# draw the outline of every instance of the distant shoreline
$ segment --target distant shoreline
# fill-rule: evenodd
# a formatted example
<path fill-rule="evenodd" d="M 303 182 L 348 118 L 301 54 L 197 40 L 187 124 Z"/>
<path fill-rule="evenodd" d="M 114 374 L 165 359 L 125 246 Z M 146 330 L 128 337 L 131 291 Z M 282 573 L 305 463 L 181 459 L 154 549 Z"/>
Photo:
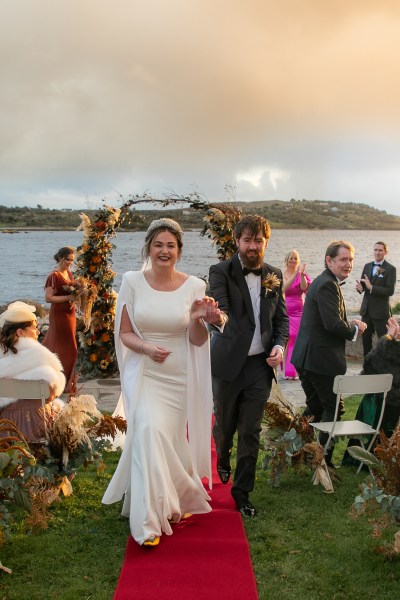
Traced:
<path fill-rule="evenodd" d="M 364 229 L 366 228 L 356 228 L 348 229 L 337 227 L 327 227 L 322 228 L 313 226 L 308 228 L 283 226 L 285 227 L 271 227 L 272 230 L 277 229 L 281 230 L 300 231 L 325 231 L 330 229 L 337 230 L 341 230 L 346 232 L 357 231 L 366 231 L 370 232 L 377 231 L 400 231 L 400 229 L 372 228 Z M 40 231 L 78 231 L 77 227 L 9 227 L 5 228 L 1 228 L 0 233 L 5 234 L 9 234 Z M 146 228 L 142 229 L 127 229 L 125 228 L 116 230 L 116 234 L 125 233 L 141 233 L 146 231 Z M 184 231 L 201 232 L 202 228 L 189 227 L 184 229 Z"/>

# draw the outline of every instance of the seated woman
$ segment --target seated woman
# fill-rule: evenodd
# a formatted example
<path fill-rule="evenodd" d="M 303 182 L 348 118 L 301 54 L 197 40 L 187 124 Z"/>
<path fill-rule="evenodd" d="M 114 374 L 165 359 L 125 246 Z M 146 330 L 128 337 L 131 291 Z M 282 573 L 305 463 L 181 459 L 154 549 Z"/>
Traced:
<path fill-rule="evenodd" d="M 65 386 L 65 377 L 62 371 L 62 366 L 57 356 L 44 347 L 37 341 L 38 331 L 34 306 L 18 301 L 9 305 L 5 312 L 0 315 L 0 378 L 10 378 L 22 380 L 37 380 L 42 379 L 48 382 L 51 390 L 50 396 L 46 399 L 47 407 L 58 408 L 64 404 L 61 400 L 53 400 L 62 393 Z M 12 420 L 24 436 L 29 443 L 45 436 L 44 417 L 41 410 L 42 406 L 40 399 L 20 399 L 0 397 L 0 418 Z"/>
<path fill-rule="evenodd" d="M 362 373 L 367 375 L 391 373 L 393 377 L 392 389 L 387 394 L 385 407 L 382 422 L 380 428 L 386 436 L 390 437 L 397 424 L 400 417 L 400 328 L 396 319 L 392 317 L 388 319 L 387 328 L 387 335 L 380 338 L 376 344 L 364 359 L 363 369 Z M 380 415 L 382 404 L 382 394 L 366 394 L 363 398 L 358 408 L 357 413 L 355 418 L 372 426 L 376 427 Z M 343 464 L 358 464 L 358 461 L 354 461 L 346 451 L 343 460 Z M 359 445 L 358 440 L 349 440 L 349 446 Z"/>

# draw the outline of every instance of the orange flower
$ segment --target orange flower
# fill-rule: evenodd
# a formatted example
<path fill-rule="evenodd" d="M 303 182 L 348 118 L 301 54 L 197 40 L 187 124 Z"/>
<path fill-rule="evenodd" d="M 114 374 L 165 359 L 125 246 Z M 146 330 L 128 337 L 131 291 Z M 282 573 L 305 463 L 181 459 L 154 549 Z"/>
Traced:
<path fill-rule="evenodd" d="M 91 265 L 89 268 L 89 271 L 92 273 L 96 272 L 96 270 L 97 270 L 95 265 Z"/>
<path fill-rule="evenodd" d="M 101 341 L 103 342 L 107 342 L 110 341 L 110 335 L 107 333 L 103 333 L 101 337 Z"/>
<path fill-rule="evenodd" d="M 90 362 L 92 362 L 92 363 L 96 362 L 97 358 L 97 354 L 91 354 L 89 357 Z"/>

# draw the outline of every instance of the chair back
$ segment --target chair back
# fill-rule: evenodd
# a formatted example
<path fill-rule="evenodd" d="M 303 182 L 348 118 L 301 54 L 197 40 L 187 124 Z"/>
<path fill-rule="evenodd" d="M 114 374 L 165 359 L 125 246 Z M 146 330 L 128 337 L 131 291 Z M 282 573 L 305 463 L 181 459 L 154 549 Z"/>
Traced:
<path fill-rule="evenodd" d="M 387 374 L 361 375 L 339 375 L 335 377 L 333 389 L 334 393 L 339 394 L 343 393 L 354 394 L 379 393 L 383 393 L 386 395 L 391 388 L 393 379 L 393 375 L 389 373 Z"/>
<path fill-rule="evenodd" d="M 0 378 L 0 397 L 6 397 L 15 398 L 16 400 L 23 399 L 41 399 L 43 407 L 46 399 L 50 396 L 49 383 L 44 380 L 20 380 L 9 378 Z"/>

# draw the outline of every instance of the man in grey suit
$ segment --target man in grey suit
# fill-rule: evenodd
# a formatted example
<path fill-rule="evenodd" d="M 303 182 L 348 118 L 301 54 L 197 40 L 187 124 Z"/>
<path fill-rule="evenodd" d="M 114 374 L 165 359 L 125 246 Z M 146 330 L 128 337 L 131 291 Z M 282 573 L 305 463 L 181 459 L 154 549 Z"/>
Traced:
<path fill-rule="evenodd" d="M 292 355 L 292 363 L 297 369 L 306 398 L 307 407 L 304 413 L 307 417 L 313 415 L 315 422 L 333 421 L 336 404 L 336 395 L 333 391 L 334 376 L 346 373 L 345 340 L 356 340 L 359 331 L 363 332 L 367 325 L 358 319 L 347 321 L 346 309 L 341 287 L 352 271 L 354 255 L 354 248 L 350 243 L 342 240 L 331 242 L 327 249 L 325 256 L 325 269 L 309 286 L 304 305 L 299 331 Z M 333 446 L 326 456 L 328 465 L 331 464 Z M 327 434 L 321 434 L 320 442 L 323 446 L 327 440 Z"/>
<path fill-rule="evenodd" d="M 396 281 L 396 268 L 384 259 L 388 252 L 388 247 L 385 242 L 379 241 L 374 244 L 374 261 L 365 264 L 362 273 L 360 280 L 357 280 L 356 289 L 360 294 L 364 293 L 360 311 L 362 317 L 362 321 L 367 324 L 367 330 L 362 339 L 364 356 L 366 356 L 372 348 L 372 338 L 374 331 L 379 338 L 386 334 L 387 330 L 386 326 L 388 319 L 391 315 L 390 301 L 390 297 L 394 294 Z"/>
<path fill-rule="evenodd" d="M 230 458 L 234 434 L 238 431 L 237 459 L 232 489 L 232 495 L 238 509 L 243 516 L 251 517 L 255 515 L 255 509 L 249 500 L 249 493 L 253 490 L 259 446 L 259 437 L 264 407 L 270 393 L 275 368 L 280 364 L 288 336 L 289 327 L 282 287 L 282 274 L 280 270 L 267 264 L 263 260 L 270 236 L 270 226 L 264 218 L 256 215 L 247 215 L 240 220 L 235 229 L 235 238 L 238 251 L 231 259 L 212 266 L 209 273 L 210 294 L 218 303 L 219 308 L 229 317 L 223 328 L 213 334 L 211 345 L 211 365 L 212 369 L 215 422 L 213 432 L 217 453 L 217 469 L 222 483 L 228 483 L 231 472 Z"/>

